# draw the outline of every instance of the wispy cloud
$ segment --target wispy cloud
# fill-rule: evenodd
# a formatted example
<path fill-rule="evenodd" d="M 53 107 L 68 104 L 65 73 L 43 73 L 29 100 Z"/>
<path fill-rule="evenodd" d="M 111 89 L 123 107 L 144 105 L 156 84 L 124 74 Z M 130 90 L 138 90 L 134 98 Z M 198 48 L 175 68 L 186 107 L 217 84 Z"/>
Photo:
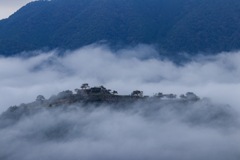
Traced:
<path fill-rule="evenodd" d="M 238 107 L 239 101 L 238 97 L 240 90 L 240 67 L 239 63 L 240 57 L 240 52 L 228 53 L 223 53 L 216 56 L 200 58 L 181 66 L 176 65 L 170 61 L 160 59 L 156 57 L 156 51 L 150 46 L 139 46 L 134 48 L 117 51 L 112 51 L 106 46 L 99 46 L 91 45 L 72 52 L 67 52 L 63 55 L 59 56 L 58 51 L 54 51 L 37 55 L 29 58 L 16 57 L 6 58 L 4 57 L 0 58 L 0 93 L 2 97 L 0 101 L 1 106 L 0 110 L 4 110 L 11 105 L 16 105 L 23 102 L 33 101 L 38 94 L 42 94 L 48 97 L 63 90 L 70 89 L 72 90 L 80 86 L 82 83 L 87 82 L 91 85 L 104 85 L 109 88 L 118 90 L 120 94 L 130 94 L 132 90 L 139 89 L 144 91 L 148 96 L 158 92 L 173 93 L 180 94 L 188 91 L 192 91 L 203 97 L 209 97 L 216 101 L 223 103 L 227 103 Z M 151 55 L 150 58 L 146 58 L 146 54 Z"/>
<path fill-rule="evenodd" d="M 166 104 L 162 103 L 136 104 L 129 106 L 127 110 L 112 110 L 105 106 L 88 111 L 75 106 L 69 106 L 69 110 L 61 111 L 55 111 L 43 110 L 37 114 L 20 119 L 16 124 L 0 129 L 0 159 L 22 159 L 26 160 L 39 159 L 69 159 L 73 160 L 82 159 L 92 160 L 97 159 L 139 159 L 161 159 L 168 160 L 172 159 L 193 160 L 211 159 L 226 160 L 236 160 L 240 159 L 239 122 L 238 114 L 240 101 L 238 97 L 240 90 L 240 52 L 222 53 L 216 56 L 199 57 L 192 61 L 180 66 L 169 61 L 158 58 L 155 49 L 150 46 L 140 45 L 134 48 L 130 48 L 117 51 L 112 51 L 106 46 L 91 45 L 75 51 L 70 51 L 60 55 L 58 51 L 36 54 L 28 58 L 20 56 L 6 58 L 0 57 L 0 111 L 2 112 L 10 106 L 33 101 L 37 95 L 41 94 L 48 97 L 61 91 L 78 87 L 83 83 L 87 82 L 91 85 L 103 85 L 109 88 L 116 90 L 121 94 L 129 94 L 136 89 L 142 90 L 148 95 L 159 92 L 180 94 L 191 90 L 201 97 L 208 97 L 212 99 L 213 103 L 205 101 L 194 104 Z M 6 120 L 1 120 L 2 124 Z"/>
<path fill-rule="evenodd" d="M 205 104 L 200 102 L 195 104 L 167 104 L 156 102 L 152 103 L 140 103 L 128 105 L 125 110 L 121 110 L 109 109 L 114 107 L 104 105 L 90 110 L 80 106 L 67 106 L 68 109 L 50 110 L 43 110 L 31 116 L 22 117 L 16 124 L 2 128 L 1 124 L 9 119 L 1 119 L 0 127 L 0 155 L 1 159 L 7 159 L 11 160 L 18 159 L 30 160 L 35 159 L 42 159 L 46 160 L 55 159 L 68 159 L 73 160 L 77 159 L 96 160 L 117 159 L 121 160 L 130 159 L 134 160 L 145 159 L 150 159 L 154 160 L 161 159 L 169 160 L 173 159 L 188 160 L 214 159 L 223 160 L 227 159 L 236 160 L 240 157 L 239 151 L 240 145 L 239 137 L 240 129 L 235 125 L 239 125 L 234 114 L 230 108 L 223 106 L 218 106 L 211 104 Z M 22 112 L 27 112 L 23 108 Z"/>

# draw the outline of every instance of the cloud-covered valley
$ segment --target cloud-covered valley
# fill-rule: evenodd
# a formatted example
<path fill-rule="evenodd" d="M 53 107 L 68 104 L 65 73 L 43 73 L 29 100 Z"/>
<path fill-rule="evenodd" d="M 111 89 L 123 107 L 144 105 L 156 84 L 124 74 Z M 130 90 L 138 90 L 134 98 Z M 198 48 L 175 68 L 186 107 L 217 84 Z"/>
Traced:
<path fill-rule="evenodd" d="M 140 89 L 144 91 L 145 95 L 152 95 L 159 92 L 181 94 L 191 90 L 201 97 L 209 97 L 217 102 L 230 104 L 235 106 L 239 109 L 238 105 L 240 100 L 237 98 L 240 93 L 240 67 L 239 63 L 240 57 L 240 52 L 228 53 L 223 53 L 216 56 L 203 57 L 199 57 L 183 65 L 177 65 L 167 60 L 162 60 L 157 57 L 157 52 L 153 47 L 141 45 L 136 47 L 117 51 L 112 51 L 106 46 L 91 45 L 72 52 L 65 52 L 59 55 L 59 51 L 53 51 L 45 53 L 38 51 L 31 53 L 33 56 L 26 58 L 26 56 L 19 56 L 6 58 L 1 56 L 0 61 L 0 92 L 1 96 L 0 103 L 1 112 L 11 105 L 17 105 L 21 103 L 32 102 L 38 94 L 43 94 L 46 98 L 63 90 L 79 88 L 82 83 L 88 83 L 92 86 L 96 86 L 103 85 L 109 88 L 116 90 L 121 94 L 130 94 L 132 90 Z"/>
<path fill-rule="evenodd" d="M 240 156 L 240 130 L 239 121 L 240 101 L 238 97 L 240 93 L 240 52 L 222 53 L 215 56 L 198 56 L 191 61 L 181 65 L 177 65 L 169 60 L 158 57 L 157 51 L 152 46 L 140 45 L 136 47 L 113 51 L 106 46 L 90 45 L 74 51 L 61 52 L 57 50 L 45 53 L 38 51 L 13 57 L 0 57 L 0 113 L 4 112 L 10 106 L 34 101 L 37 95 L 43 94 L 46 98 L 63 90 L 79 88 L 82 83 L 88 83 L 93 86 L 103 85 L 111 89 L 117 90 L 119 94 L 129 94 L 135 89 L 143 90 L 145 95 L 152 95 L 159 92 L 180 94 L 191 91 L 202 97 L 207 97 L 211 99 L 202 101 L 192 104 L 167 104 L 159 102 L 133 104 L 125 110 L 113 110 L 110 105 L 96 108 L 89 106 L 89 110 L 83 107 L 71 106 L 66 110 L 59 109 L 53 110 L 42 109 L 36 114 L 23 117 L 16 123 L 0 129 L 0 158 L 9 160 L 18 159 L 30 160 L 37 159 L 68 159 L 72 160 L 83 159 L 87 160 L 104 159 L 130 159 L 134 160 L 145 159 L 153 159 L 171 160 L 175 159 L 188 160 L 214 159 L 221 160 L 238 160 Z M 5 119 L 1 119 L 2 124 Z M 33 56 L 25 56 L 29 54 Z"/>

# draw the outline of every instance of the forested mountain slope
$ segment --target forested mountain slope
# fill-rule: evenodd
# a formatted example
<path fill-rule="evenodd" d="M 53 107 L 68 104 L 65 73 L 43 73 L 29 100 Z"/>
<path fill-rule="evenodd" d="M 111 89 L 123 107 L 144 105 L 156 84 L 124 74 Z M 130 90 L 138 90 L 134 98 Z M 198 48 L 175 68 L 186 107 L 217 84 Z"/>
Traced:
<path fill-rule="evenodd" d="M 75 49 L 82 46 L 98 42 L 106 42 L 115 47 L 127 45 L 133 45 L 141 43 L 148 44 L 154 44 L 160 49 L 168 52 L 172 54 L 179 52 L 187 52 L 193 54 L 200 52 L 213 53 L 235 50 L 240 48 L 240 1 L 236 0 L 54 0 L 50 1 L 36 1 L 28 4 L 6 19 L 0 21 L 0 55 L 11 55 L 20 52 L 45 48 L 50 49 L 56 48 L 69 49 Z"/>

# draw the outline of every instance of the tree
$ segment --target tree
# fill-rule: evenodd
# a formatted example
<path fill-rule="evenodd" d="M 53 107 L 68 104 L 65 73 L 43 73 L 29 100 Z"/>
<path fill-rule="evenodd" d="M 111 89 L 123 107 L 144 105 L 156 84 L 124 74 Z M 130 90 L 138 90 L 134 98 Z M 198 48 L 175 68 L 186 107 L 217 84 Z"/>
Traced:
<path fill-rule="evenodd" d="M 178 95 L 172 94 L 166 94 L 165 97 L 171 99 L 175 99 L 177 96 Z"/>
<path fill-rule="evenodd" d="M 45 100 L 45 97 L 43 95 L 39 95 L 36 97 L 36 101 L 41 102 Z"/>
<path fill-rule="evenodd" d="M 73 94 L 73 92 L 69 90 L 65 90 L 67 91 L 63 91 L 59 93 L 58 92 L 57 98 L 64 98 L 71 97 Z"/>
<path fill-rule="evenodd" d="M 143 91 L 136 90 L 132 92 L 131 95 L 131 96 L 142 97 L 143 97 Z"/>
<path fill-rule="evenodd" d="M 156 94 L 155 93 L 155 97 L 162 98 L 164 97 L 164 94 L 160 92 Z"/>
<path fill-rule="evenodd" d="M 197 95 L 192 92 L 187 92 L 186 94 L 186 98 L 189 100 L 193 100 L 193 101 L 201 99 L 197 96 Z"/>
<path fill-rule="evenodd" d="M 185 94 L 180 95 L 180 98 L 188 100 L 196 101 L 200 99 L 197 95 L 192 92 L 188 92 L 184 95 Z"/>
<path fill-rule="evenodd" d="M 107 90 L 104 86 L 100 86 L 101 89 L 103 90 Z"/>
<path fill-rule="evenodd" d="M 183 94 L 181 94 L 180 97 L 182 99 L 186 99 L 186 96 Z"/>
<path fill-rule="evenodd" d="M 113 95 L 117 95 L 119 93 L 117 91 L 113 90 L 112 93 Z"/>
<path fill-rule="evenodd" d="M 85 90 L 89 88 L 90 88 L 88 84 L 89 83 L 85 83 L 81 85 L 81 89 Z"/>
<path fill-rule="evenodd" d="M 79 93 L 80 89 L 77 88 L 73 90 L 76 91 L 74 92 Z"/>

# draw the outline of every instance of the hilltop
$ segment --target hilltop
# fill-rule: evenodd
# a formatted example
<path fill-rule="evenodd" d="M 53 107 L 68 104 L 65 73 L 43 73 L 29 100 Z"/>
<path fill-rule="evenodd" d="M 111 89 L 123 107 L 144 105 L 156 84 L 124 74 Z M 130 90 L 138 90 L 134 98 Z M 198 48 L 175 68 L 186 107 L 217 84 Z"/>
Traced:
<path fill-rule="evenodd" d="M 200 98 L 192 92 L 188 92 L 177 97 L 177 95 L 173 94 L 164 94 L 160 92 L 151 97 L 143 95 L 143 91 L 138 90 L 134 90 L 131 94 L 127 95 L 118 95 L 118 91 L 107 89 L 103 86 L 95 87 L 91 87 L 86 83 L 81 86 L 80 90 L 77 88 L 74 92 L 70 90 L 63 91 L 57 94 L 52 96 L 47 100 L 43 95 L 38 95 L 35 101 L 26 104 L 22 104 L 18 106 L 13 106 L 9 107 L 7 111 L 4 112 L 0 118 L 9 117 L 14 119 L 18 119 L 24 115 L 30 115 L 36 113 L 42 109 L 53 109 L 69 108 L 72 106 L 83 108 L 87 108 L 90 106 L 96 106 L 94 107 L 103 106 L 110 106 L 114 109 L 118 108 L 119 109 L 123 109 L 134 104 L 139 103 L 152 105 L 156 103 L 157 104 L 165 105 L 169 106 L 173 105 L 180 105 L 193 104 L 201 100 Z"/>
<path fill-rule="evenodd" d="M 57 94 L 52 96 L 48 99 L 47 99 L 42 95 L 38 95 L 35 101 L 31 103 L 27 104 L 23 104 L 19 106 L 35 106 L 50 107 L 68 106 L 81 103 L 85 105 L 90 104 L 117 104 L 130 103 L 155 100 L 160 101 L 169 101 L 174 102 L 172 101 L 183 102 L 195 102 L 201 99 L 198 96 L 191 92 L 187 92 L 186 94 L 183 94 L 178 97 L 174 94 L 164 94 L 160 92 L 151 97 L 149 96 L 145 96 L 143 95 L 143 91 L 138 90 L 134 90 L 131 94 L 127 95 L 118 95 L 118 92 L 114 90 L 108 89 L 103 86 L 95 87 L 91 87 L 86 83 L 82 85 L 80 89 L 76 88 L 74 92 L 70 90 L 63 91 Z M 19 107 L 15 106 L 10 109 L 11 110 L 17 109 Z"/>
<path fill-rule="evenodd" d="M 115 159 L 124 160 L 128 159 L 137 160 L 142 157 L 153 160 L 164 159 L 186 159 L 186 155 L 192 159 L 200 159 L 216 157 L 219 160 L 224 157 L 232 160 L 239 156 L 239 113 L 228 105 L 215 104 L 205 99 L 198 99 L 192 92 L 177 98 L 172 94 L 163 94 L 159 93 L 152 97 L 143 96 L 143 92 L 136 90 L 129 95 L 117 95 L 116 91 L 111 91 L 102 86 L 98 87 L 86 87 L 89 85 L 84 85 L 80 88 L 76 89 L 74 93 L 68 90 L 46 99 L 40 94 L 34 102 L 11 107 L 6 111 L 0 115 L 0 142 L 1 146 L 0 155 L 1 159 L 13 160 L 18 159 L 24 160 L 39 159 L 47 160 L 54 159 L 66 159 L 75 160 L 83 158 L 88 160 L 105 159 Z M 191 150 L 194 148 L 198 150 L 203 147 L 203 151 L 197 152 Z M 164 157 L 166 152 L 171 153 L 169 158 Z M 153 150 L 156 152 L 148 153 Z M 177 151 L 177 155 L 173 151 Z"/>
<path fill-rule="evenodd" d="M 77 88 L 74 92 L 70 90 L 63 91 L 47 99 L 42 95 L 38 95 L 35 101 L 17 106 L 12 106 L 0 115 L 0 129 L 11 126 L 28 117 L 40 114 L 46 111 L 52 114 L 66 114 L 81 110 L 88 112 L 96 111 L 98 109 L 103 111 L 106 109 L 115 112 L 142 112 L 147 115 L 156 113 L 154 111 L 161 112 L 171 111 L 178 117 L 187 116 L 191 123 L 205 124 L 207 120 L 218 126 L 233 121 L 233 112 L 231 107 L 227 105 L 216 105 L 207 99 L 205 98 L 201 99 L 195 94 L 191 92 L 178 96 L 174 94 L 164 94 L 160 92 L 155 94 L 154 96 L 144 96 L 143 91 L 135 90 L 130 95 L 118 95 L 117 91 L 108 89 L 103 86 L 95 87 L 89 87 L 87 83 L 82 85 L 79 89 Z M 195 112 L 195 116 L 188 115 L 189 112 Z M 209 112 L 210 113 L 205 115 L 205 112 Z"/>

